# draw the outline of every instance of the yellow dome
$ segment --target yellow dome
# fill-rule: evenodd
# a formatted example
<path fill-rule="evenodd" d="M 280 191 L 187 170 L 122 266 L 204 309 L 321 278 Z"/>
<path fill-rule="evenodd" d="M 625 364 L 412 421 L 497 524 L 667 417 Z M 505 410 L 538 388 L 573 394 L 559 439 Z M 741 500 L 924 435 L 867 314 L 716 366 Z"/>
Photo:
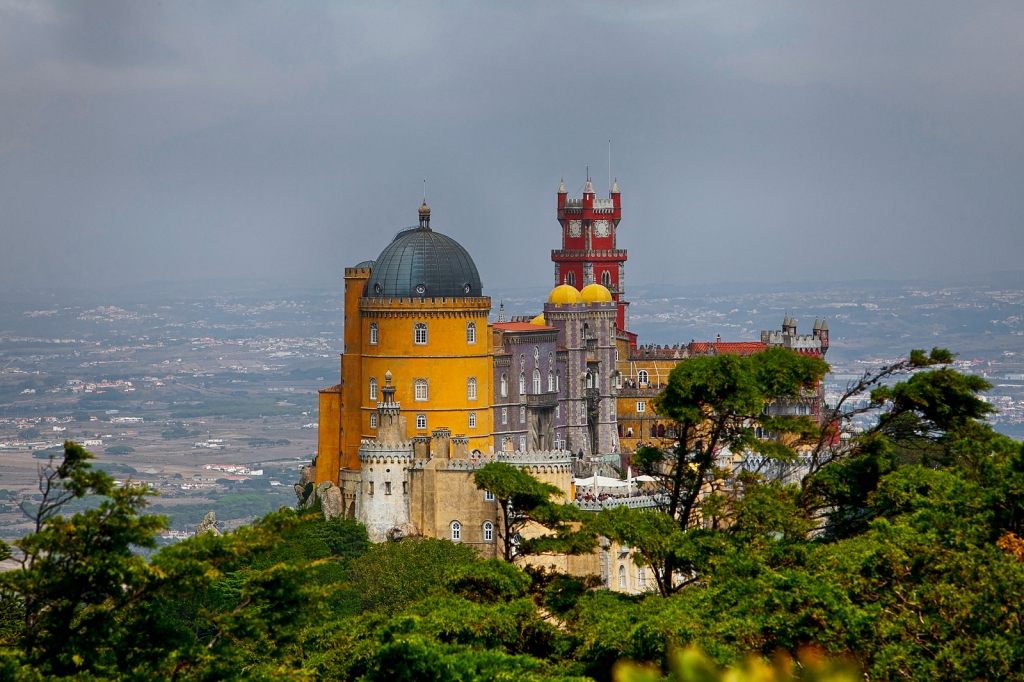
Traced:
<path fill-rule="evenodd" d="M 585 286 L 580 295 L 584 303 L 612 302 L 612 296 L 610 292 L 605 286 L 595 283 Z"/>
<path fill-rule="evenodd" d="M 580 292 L 576 290 L 573 286 L 567 284 L 563 284 L 554 288 L 548 298 L 548 303 L 559 304 L 577 304 L 583 302 Z"/>
<path fill-rule="evenodd" d="M 531 324 L 536 325 L 546 325 L 545 317 L 542 312 L 541 314 L 535 317 L 531 320 Z"/>

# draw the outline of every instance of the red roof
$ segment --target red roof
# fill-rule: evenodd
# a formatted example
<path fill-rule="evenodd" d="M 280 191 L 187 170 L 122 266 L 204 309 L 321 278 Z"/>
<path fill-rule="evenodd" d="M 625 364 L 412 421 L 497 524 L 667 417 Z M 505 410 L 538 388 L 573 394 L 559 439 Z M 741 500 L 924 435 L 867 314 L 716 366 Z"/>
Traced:
<path fill-rule="evenodd" d="M 759 342 L 692 342 L 688 346 L 691 353 L 707 353 L 712 351 L 722 354 L 748 355 L 762 351 L 768 348 L 766 344 Z"/>
<path fill-rule="evenodd" d="M 554 326 L 538 325 L 527 322 L 500 322 L 493 324 L 493 327 L 500 330 L 512 332 L 535 331 L 540 331 L 557 330 Z"/>

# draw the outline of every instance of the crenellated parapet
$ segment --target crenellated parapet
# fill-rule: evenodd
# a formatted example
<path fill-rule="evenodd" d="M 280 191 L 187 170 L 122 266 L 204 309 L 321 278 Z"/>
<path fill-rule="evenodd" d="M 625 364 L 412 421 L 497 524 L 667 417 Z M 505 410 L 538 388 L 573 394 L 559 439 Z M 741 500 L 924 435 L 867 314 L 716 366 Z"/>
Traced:
<path fill-rule="evenodd" d="M 380 443 L 375 440 L 363 439 L 359 449 L 359 459 L 362 464 L 394 464 L 401 463 L 410 465 L 413 461 L 413 446 L 411 441 L 392 443 Z"/>

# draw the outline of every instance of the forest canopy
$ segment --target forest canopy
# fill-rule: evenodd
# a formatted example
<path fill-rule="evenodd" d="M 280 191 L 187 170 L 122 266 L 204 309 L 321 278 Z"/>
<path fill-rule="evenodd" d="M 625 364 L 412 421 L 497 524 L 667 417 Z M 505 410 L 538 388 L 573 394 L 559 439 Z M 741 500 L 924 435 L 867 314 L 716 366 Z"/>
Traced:
<path fill-rule="evenodd" d="M 732 679 L 907 680 L 1024 679 L 1024 538 L 1024 451 L 1021 444 L 994 432 L 985 420 L 991 406 L 978 398 L 989 385 L 950 368 L 951 354 L 936 348 L 866 374 L 850 391 L 869 392 L 878 424 L 858 434 L 846 428 L 853 412 L 841 404 L 815 420 L 772 416 L 763 407 L 780 395 L 797 399 L 828 369 L 819 361 L 783 351 L 732 359 L 703 358 L 682 363 L 673 372 L 656 408 L 678 424 L 675 447 L 637 453 L 637 463 L 663 482 L 670 495 L 664 508 L 645 511 L 617 508 L 583 516 L 549 508 L 545 487 L 495 468 L 479 480 L 568 534 L 580 549 L 607 537 L 631 547 L 633 560 L 660 576 L 652 592 L 631 596 L 601 589 L 599 579 L 556 574 L 479 556 L 469 546 L 419 537 L 372 545 L 358 522 L 282 508 L 226 535 L 205 534 L 156 550 L 156 537 L 168 520 L 147 510 L 155 493 L 144 486 L 121 486 L 91 463 L 92 456 L 72 441 L 48 463 L 40 480 L 42 500 L 27 508 L 36 530 L 2 551 L 20 566 L 0 575 L 0 679 L 191 680 L 223 679 L 412 680 L 715 680 L 731 665 Z M 756 452 L 765 469 L 722 467 L 725 452 Z M 100 502 L 71 515 L 69 504 L 93 496 Z"/>

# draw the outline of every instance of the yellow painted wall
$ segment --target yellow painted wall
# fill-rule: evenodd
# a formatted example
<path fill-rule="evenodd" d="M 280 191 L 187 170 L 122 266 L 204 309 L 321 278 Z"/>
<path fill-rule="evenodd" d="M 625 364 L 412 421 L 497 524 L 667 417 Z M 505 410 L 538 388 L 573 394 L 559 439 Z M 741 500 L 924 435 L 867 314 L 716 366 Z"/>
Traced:
<path fill-rule="evenodd" d="M 370 378 L 377 378 L 378 392 L 385 384 L 385 374 L 390 370 L 403 415 L 408 419 L 410 436 L 427 435 L 436 428 L 445 427 L 454 435 L 464 435 L 470 438 L 469 448 L 487 452 L 492 444 L 493 353 L 491 333 L 486 322 L 491 299 L 483 297 L 459 299 L 363 299 L 360 304 L 362 332 L 360 411 L 359 421 L 362 438 L 373 438 L 376 434 L 370 427 L 370 415 L 376 411 L 376 401 L 370 398 Z M 427 379 L 428 399 L 424 402 L 415 400 L 415 379 Z M 427 324 L 428 338 L 426 345 L 415 344 L 414 327 L 418 322 Z M 471 376 L 477 380 L 477 398 L 471 401 L 468 396 L 468 380 Z M 467 342 L 467 325 L 470 321 L 476 323 L 476 343 Z M 378 345 L 369 345 L 371 323 L 378 324 Z M 426 414 L 426 429 L 418 429 L 416 423 L 416 414 Z M 469 428 L 469 413 L 476 413 L 476 428 Z"/>
<path fill-rule="evenodd" d="M 337 484 L 336 476 L 340 465 L 341 435 L 341 385 L 336 385 L 319 392 L 319 427 L 318 432 L 317 483 L 327 480 Z"/>
<path fill-rule="evenodd" d="M 340 467 L 351 470 L 359 470 L 358 452 L 362 431 L 358 407 L 361 403 L 362 369 L 362 348 L 363 330 L 359 302 L 371 272 L 369 268 L 345 268 L 345 301 L 344 352 L 341 369 L 342 381 L 342 429 Z M 318 477 L 325 476 L 323 480 L 332 480 L 318 471 Z M 337 483 L 337 472 L 333 472 L 333 481 Z"/>

